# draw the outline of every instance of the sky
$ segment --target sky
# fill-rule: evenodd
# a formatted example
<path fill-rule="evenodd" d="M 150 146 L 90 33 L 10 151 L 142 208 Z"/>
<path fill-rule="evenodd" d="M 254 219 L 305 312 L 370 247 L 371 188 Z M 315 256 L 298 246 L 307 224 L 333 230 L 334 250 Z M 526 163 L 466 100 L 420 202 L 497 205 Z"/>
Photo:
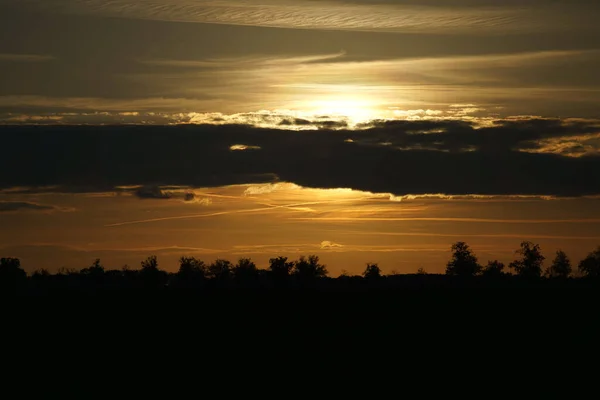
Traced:
<path fill-rule="evenodd" d="M 0 0 L 0 256 L 20 257 L 25 269 L 84 268 L 99 257 L 107 267 L 137 266 L 147 255 L 157 254 L 160 267 L 174 272 L 179 256 L 194 256 L 209 262 L 217 258 L 252 257 L 262 268 L 275 256 L 319 255 L 334 276 L 343 271 L 359 274 L 368 262 L 378 262 L 384 272 L 411 273 L 422 267 L 431 272 L 443 272 L 453 241 L 467 241 L 483 263 L 495 259 L 510 263 L 522 239 L 539 243 L 549 262 L 560 247 L 577 262 L 600 243 L 600 189 L 600 2 L 589 0 Z"/>

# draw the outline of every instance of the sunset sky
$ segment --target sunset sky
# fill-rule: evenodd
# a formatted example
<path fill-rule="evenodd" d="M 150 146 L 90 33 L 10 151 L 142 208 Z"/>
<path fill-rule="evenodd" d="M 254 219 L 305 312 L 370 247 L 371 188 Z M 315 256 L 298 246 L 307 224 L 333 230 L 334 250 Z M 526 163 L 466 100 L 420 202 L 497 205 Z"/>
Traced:
<path fill-rule="evenodd" d="M 108 268 L 137 267 L 146 256 L 157 254 L 160 267 L 174 272 L 180 255 L 194 256 L 209 262 L 217 258 L 252 257 L 261 268 L 275 256 L 319 255 L 334 277 L 342 271 L 361 273 L 367 262 L 378 262 L 384 272 L 414 273 L 420 266 L 431 272 L 443 272 L 453 241 L 468 241 L 483 263 L 493 259 L 510 262 L 522 239 L 538 243 L 549 260 L 560 247 L 577 263 L 600 242 L 600 2 L 591 0 L 0 0 L 0 256 L 20 257 L 25 270 L 87 267 L 98 257 Z"/>

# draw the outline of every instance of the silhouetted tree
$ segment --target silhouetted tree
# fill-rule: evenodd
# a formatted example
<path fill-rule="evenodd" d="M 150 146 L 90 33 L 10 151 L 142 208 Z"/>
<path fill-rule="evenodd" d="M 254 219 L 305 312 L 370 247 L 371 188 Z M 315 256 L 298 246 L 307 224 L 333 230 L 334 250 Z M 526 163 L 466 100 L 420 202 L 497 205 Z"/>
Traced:
<path fill-rule="evenodd" d="M 364 272 L 363 273 L 363 277 L 367 279 L 373 279 L 380 278 L 381 276 L 381 270 L 378 266 L 378 264 L 374 264 L 368 263 Z"/>
<path fill-rule="evenodd" d="M 521 248 L 515 252 L 522 257 L 521 258 L 512 262 L 509 266 L 512 269 L 519 275 L 523 277 L 532 278 L 540 277 L 542 272 L 542 266 L 545 258 L 541 253 L 539 244 L 534 244 L 531 242 L 525 241 L 521 243 Z"/>
<path fill-rule="evenodd" d="M 25 283 L 27 276 L 26 272 L 21 268 L 20 259 L 16 258 L 0 258 L 0 285 L 7 287 L 14 287 L 19 286 Z"/>
<path fill-rule="evenodd" d="M 88 276 L 95 278 L 100 277 L 104 275 L 105 271 L 104 267 L 100 264 L 100 259 L 96 259 L 91 266 L 83 269 L 80 272 L 81 275 Z"/>
<path fill-rule="evenodd" d="M 139 270 L 133 270 L 129 267 L 130 266 L 126 264 L 124 265 L 123 265 L 120 272 L 123 279 L 124 284 L 127 286 L 133 286 L 137 280 L 139 274 Z"/>
<path fill-rule="evenodd" d="M 154 255 L 147 257 L 147 259 L 141 262 L 142 271 L 157 271 L 158 269 L 158 264 L 157 257 Z"/>
<path fill-rule="evenodd" d="M 202 279 L 206 276 L 207 268 L 204 262 L 193 257 L 182 257 L 178 260 L 180 265 L 177 274 L 178 278 L 182 280 L 195 280 Z"/>
<path fill-rule="evenodd" d="M 484 267 L 482 271 L 482 275 L 488 277 L 499 277 L 504 275 L 504 271 L 505 265 L 501 262 L 497 260 L 493 260 L 495 261 L 488 261 L 488 264 Z"/>
<path fill-rule="evenodd" d="M 423 267 L 419 267 L 416 273 L 418 275 L 427 275 L 428 273 Z M 394 271 L 392 271 L 392 275 L 398 275 L 398 273 Z"/>
<path fill-rule="evenodd" d="M 141 262 L 141 269 L 139 275 L 145 287 L 159 287 L 165 284 L 167 280 L 167 275 L 165 271 L 159 270 L 157 258 L 154 254 L 145 260 Z"/>
<path fill-rule="evenodd" d="M 64 267 L 60 267 L 57 272 L 56 275 L 63 276 L 74 276 L 79 275 L 79 271 L 73 268 Z"/>
<path fill-rule="evenodd" d="M 294 262 L 292 261 L 288 262 L 288 257 L 279 257 L 277 258 L 271 258 L 269 262 L 269 269 L 271 272 L 273 277 L 278 280 L 282 280 L 287 278 L 290 274 L 294 266 Z"/>
<path fill-rule="evenodd" d="M 578 266 L 578 269 L 582 275 L 592 278 L 600 278 L 600 245 L 598 248 L 592 252 L 587 255 L 586 258 L 581 261 Z"/>
<path fill-rule="evenodd" d="M 221 259 L 216 259 L 208 268 L 208 273 L 209 277 L 216 280 L 221 282 L 231 280 L 233 267 L 230 261 Z"/>
<path fill-rule="evenodd" d="M 572 270 L 570 260 L 564 251 L 558 250 L 554 259 L 551 266 L 546 269 L 545 274 L 546 276 L 551 277 L 567 278 L 571 274 Z"/>
<path fill-rule="evenodd" d="M 50 273 L 47 269 L 42 268 L 33 272 L 32 277 L 33 278 L 46 278 L 52 275 Z"/>
<path fill-rule="evenodd" d="M 258 270 L 254 262 L 249 258 L 240 258 L 237 263 L 233 268 L 233 273 L 235 278 L 241 281 L 255 281 L 258 277 Z"/>
<path fill-rule="evenodd" d="M 326 266 L 319 263 L 319 257 L 315 255 L 311 255 L 307 258 L 302 256 L 294 263 L 293 274 L 296 277 L 301 281 L 312 281 L 316 279 L 326 277 L 328 273 Z"/>
<path fill-rule="evenodd" d="M 476 256 L 465 242 L 457 242 L 452 245 L 451 250 L 453 254 L 451 259 L 447 264 L 446 273 L 447 275 L 466 276 L 472 276 L 478 273 L 481 269 Z"/>
<path fill-rule="evenodd" d="M 181 257 L 179 260 L 179 269 L 176 275 L 175 284 L 181 287 L 192 287 L 201 283 L 205 278 L 207 274 L 207 267 L 204 262 L 193 257 Z"/>

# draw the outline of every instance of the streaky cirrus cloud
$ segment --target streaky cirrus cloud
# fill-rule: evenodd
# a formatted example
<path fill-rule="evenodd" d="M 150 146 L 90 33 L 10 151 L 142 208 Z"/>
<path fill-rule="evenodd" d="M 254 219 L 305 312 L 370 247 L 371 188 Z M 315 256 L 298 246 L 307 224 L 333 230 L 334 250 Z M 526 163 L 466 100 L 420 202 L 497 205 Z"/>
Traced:
<path fill-rule="evenodd" d="M 182 60 L 160 59 L 142 59 L 137 61 L 143 64 L 165 67 L 190 68 L 195 69 L 217 69 L 221 70 L 225 68 L 243 69 L 249 66 L 261 66 L 259 67 L 297 65 L 331 61 L 342 57 L 346 55 L 346 51 L 340 51 L 336 53 L 308 55 L 302 56 L 287 56 L 283 54 L 276 57 L 272 56 L 269 57 L 260 55 L 252 56 L 230 57 L 225 57 L 202 60 Z"/>
<path fill-rule="evenodd" d="M 24 201 L 0 201 L 0 212 L 8 212 L 31 211 L 68 211 L 68 209 L 52 205 L 42 204 L 32 202 Z"/>
<path fill-rule="evenodd" d="M 40 9 L 45 11 L 135 19 L 257 26 L 279 28 L 409 32 L 452 32 L 460 33 L 477 31 L 497 33 L 550 30 L 576 28 L 593 28 L 593 19 L 589 17 L 589 10 L 573 7 L 569 3 L 558 4 L 549 0 L 541 4 L 518 5 L 508 3 L 504 5 L 484 3 L 467 4 L 438 2 L 425 5 L 412 2 L 356 2 L 291 0 L 158 0 L 4 0 L 8 5 Z"/>
<path fill-rule="evenodd" d="M 338 116 L 337 122 L 327 118 L 320 123 L 323 128 L 352 126 L 359 122 L 376 118 L 422 118 L 462 111 L 462 116 L 506 115 L 524 114 L 599 117 L 596 105 L 600 100 L 600 84 L 596 72 L 600 67 L 600 50 L 560 50 L 471 56 L 411 57 L 363 61 L 359 62 L 342 52 L 304 55 L 250 56 L 163 60 L 141 59 L 134 62 L 136 69 L 119 75 L 119 80 L 128 85 L 147 88 L 152 95 L 148 98 L 118 89 L 113 97 L 97 96 L 91 90 L 86 97 L 37 95 L 12 91 L 0 95 L 0 123 L 75 124 L 138 123 L 142 124 L 191 123 L 253 123 L 258 126 L 291 125 L 312 125 L 307 119 L 314 121 L 316 116 Z M 458 103 L 472 105 L 458 110 L 452 106 Z M 292 119 L 281 121 L 281 114 L 288 114 Z"/>
<path fill-rule="evenodd" d="M 5 53 L 0 53 L 0 62 L 43 62 L 50 61 L 55 59 L 54 57 L 49 55 L 27 54 Z"/>

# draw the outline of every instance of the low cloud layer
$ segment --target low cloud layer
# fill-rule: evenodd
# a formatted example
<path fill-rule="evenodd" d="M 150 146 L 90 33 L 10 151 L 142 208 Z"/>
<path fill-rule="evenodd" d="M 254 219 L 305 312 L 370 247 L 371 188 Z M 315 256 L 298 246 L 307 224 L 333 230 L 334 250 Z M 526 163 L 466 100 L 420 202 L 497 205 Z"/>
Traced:
<path fill-rule="evenodd" d="M 600 194 L 600 164 L 598 136 L 600 129 L 599 121 L 522 118 L 495 121 L 480 129 L 467 121 L 374 121 L 362 130 L 318 130 L 296 131 L 257 128 L 239 125 L 204 125 L 149 127 L 142 126 L 100 127 L 1 127 L 0 147 L 10 149 L 0 161 L 0 188 L 54 186 L 53 191 L 106 191 L 118 186 L 141 185 L 145 188 L 136 192 L 139 197 L 163 198 L 168 193 L 148 187 L 175 185 L 195 187 L 210 187 L 244 183 L 291 182 L 305 187 L 326 188 L 349 188 L 378 193 L 391 193 L 398 196 L 437 193 L 447 194 L 583 196 Z M 230 147 L 240 143 L 256 147 L 254 151 L 231 151 Z M 549 148 L 549 142 L 564 144 Z"/>

